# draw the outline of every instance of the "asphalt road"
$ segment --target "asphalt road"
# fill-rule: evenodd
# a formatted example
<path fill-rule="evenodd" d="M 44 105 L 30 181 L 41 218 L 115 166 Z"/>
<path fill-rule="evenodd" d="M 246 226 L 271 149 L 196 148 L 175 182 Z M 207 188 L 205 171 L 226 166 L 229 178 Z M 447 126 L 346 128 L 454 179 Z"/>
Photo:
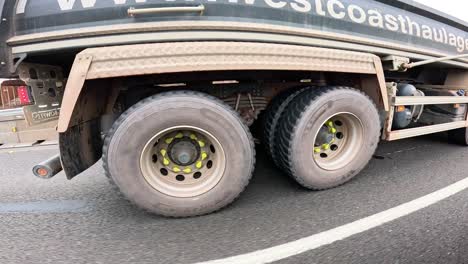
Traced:
<path fill-rule="evenodd" d="M 36 163 L 56 153 L 56 147 L 40 147 L 0 151 L 0 263 L 191 263 L 229 257 L 279 245 L 334 228 L 394 207 L 438 190 L 468 177 L 468 148 L 448 144 L 442 135 L 433 136 L 381 144 L 374 159 L 364 171 L 350 183 L 333 190 L 314 192 L 303 189 L 271 165 L 259 148 L 257 169 L 253 180 L 247 189 L 233 205 L 217 213 L 202 217 L 183 219 L 168 219 L 148 214 L 136 208 L 124 200 L 107 181 L 99 163 L 72 181 L 67 181 L 63 173 L 48 181 L 33 178 L 29 169 Z M 412 214 L 337 242 L 282 260 L 277 263 L 468 263 L 468 189 Z"/>

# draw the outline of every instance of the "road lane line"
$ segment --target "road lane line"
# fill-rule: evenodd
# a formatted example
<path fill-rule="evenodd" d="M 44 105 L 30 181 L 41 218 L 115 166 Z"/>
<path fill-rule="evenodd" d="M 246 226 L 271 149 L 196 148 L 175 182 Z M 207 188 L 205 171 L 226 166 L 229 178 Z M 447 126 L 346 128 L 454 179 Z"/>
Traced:
<path fill-rule="evenodd" d="M 468 188 L 468 177 L 462 180 L 437 191 L 387 210 L 361 219 L 338 227 L 333 229 L 283 244 L 249 253 L 244 254 L 221 259 L 197 263 L 200 264 L 248 264 L 269 263 L 297 255 L 347 238 L 382 225 L 389 222 L 405 216 L 427 207 L 456 194 Z"/>
<path fill-rule="evenodd" d="M 59 151 L 58 146 L 54 145 L 47 145 L 43 146 L 39 145 L 39 146 L 26 147 L 20 148 L 8 148 L 0 149 L 0 154 L 7 153 L 7 154 L 11 154 L 23 152 L 29 152 L 47 150 L 57 150 L 57 152 Z"/>
<path fill-rule="evenodd" d="M 54 200 L 50 201 L 21 202 L 4 203 L 0 203 L 0 214 L 19 213 L 69 213 L 84 212 L 90 210 L 89 206 L 87 202 L 82 200 Z"/>

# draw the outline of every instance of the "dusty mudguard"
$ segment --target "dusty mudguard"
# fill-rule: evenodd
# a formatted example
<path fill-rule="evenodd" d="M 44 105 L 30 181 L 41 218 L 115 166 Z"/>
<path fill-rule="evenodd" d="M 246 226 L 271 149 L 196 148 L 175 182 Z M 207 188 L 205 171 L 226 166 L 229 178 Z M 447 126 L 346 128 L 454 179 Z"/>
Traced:
<path fill-rule="evenodd" d="M 370 75 L 368 86 L 363 89 L 368 89 L 370 94 L 377 104 L 388 110 L 388 101 L 384 76 L 380 58 L 372 54 L 311 47 L 306 47 L 278 44 L 255 43 L 207 42 L 196 42 L 194 43 L 160 43 L 97 48 L 88 49 L 77 55 L 66 88 L 61 116 L 59 120 L 58 131 L 63 134 L 70 126 L 77 125 L 72 122 L 73 112 L 86 80 L 117 77 L 178 72 L 222 70 L 282 70 L 338 72 Z M 136 68 L 135 65 L 143 65 Z"/>

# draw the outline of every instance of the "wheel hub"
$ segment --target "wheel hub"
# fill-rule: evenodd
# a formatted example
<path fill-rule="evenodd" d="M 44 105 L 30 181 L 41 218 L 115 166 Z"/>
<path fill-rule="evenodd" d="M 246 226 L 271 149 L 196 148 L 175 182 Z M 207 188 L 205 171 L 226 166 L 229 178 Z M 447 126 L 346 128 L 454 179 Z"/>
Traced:
<path fill-rule="evenodd" d="M 328 170 L 334 170 L 342 167 L 348 163 L 354 156 L 356 152 L 361 146 L 363 139 L 363 128 L 360 120 L 354 115 L 350 113 L 340 113 L 328 119 L 317 132 L 314 143 L 314 160 L 321 168 Z"/>
<path fill-rule="evenodd" d="M 195 127 L 172 127 L 155 135 L 146 145 L 141 154 L 141 167 L 143 175 L 149 184 L 157 190 L 172 196 L 179 197 L 191 197 L 199 195 L 206 192 L 215 186 L 220 179 L 224 170 L 226 161 L 223 150 L 218 140 L 208 132 Z"/>
<path fill-rule="evenodd" d="M 193 164 L 199 158 L 200 154 L 200 148 L 197 144 L 197 142 L 187 137 L 183 137 L 182 139 L 177 139 L 172 142 L 168 147 L 169 151 L 169 157 L 172 162 L 180 166 L 187 166 Z"/>
<path fill-rule="evenodd" d="M 322 154 L 322 157 L 328 156 L 327 152 L 331 147 L 333 152 L 334 151 L 333 149 L 338 147 L 337 143 L 336 145 L 331 145 L 336 142 L 338 140 L 337 135 L 339 135 L 338 129 L 335 126 L 335 124 L 333 120 L 328 120 L 320 129 L 316 137 L 316 139 L 314 145 L 314 151 L 317 155 L 317 153 Z"/>
<path fill-rule="evenodd" d="M 322 127 L 319 131 L 315 144 L 317 146 L 321 146 L 325 144 L 329 144 L 334 140 L 335 136 L 335 134 L 330 132 L 330 131 L 327 126 L 322 126 Z"/>

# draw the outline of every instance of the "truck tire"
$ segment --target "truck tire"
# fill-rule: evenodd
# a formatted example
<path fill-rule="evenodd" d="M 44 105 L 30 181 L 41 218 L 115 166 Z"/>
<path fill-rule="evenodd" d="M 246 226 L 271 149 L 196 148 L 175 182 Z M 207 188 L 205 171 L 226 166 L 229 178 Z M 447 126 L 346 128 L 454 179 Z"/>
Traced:
<path fill-rule="evenodd" d="M 450 142 L 465 146 L 468 146 L 468 128 L 459 128 L 461 129 L 457 129 L 448 131 L 448 138 Z"/>
<path fill-rule="evenodd" d="M 103 159 L 105 171 L 120 190 L 131 202 L 150 212 L 170 217 L 185 217 L 201 215 L 213 212 L 231 203 L 246 187 L 254 171 L 255 155 L 253 138 L 250 132 L 237 113 L 218 99 L 202 93 L 182 91 L 164 93 L 145 99 L 128 109 L 115 123 L 105 141 Z"/>
<path fill-rule="evenodd" d="M 271 102 L 267 108 L 265 112 L 265 116 L 263 122 L 263 136 L 265 149 L 268 156 L 271 157 L 275 164 L 278 165 L 279 163 L 277 155 L 274 151 L 275 139 L 280 118 L 284 112 L 289 103 L 297 96 L 307 88 L 300 87 L 302 88 L 291 88 L 281 93 L 275 97 Z"/>
<path fill-rule="evenodd" d="M 321 190 L 336 187 L 350 180 L 364 168 L 372 157 L 379 142 L 380 128 L 379 115 L 375 105 L 368 96 L 357 90 L 346 87 L 323 87 L 309 90 L 294 99 L 290 104 L 281 118 L 279 132 L 276 142 L 276 150 L 280 156 L 281 167 L 300 184 L 308 189 Z"/>

